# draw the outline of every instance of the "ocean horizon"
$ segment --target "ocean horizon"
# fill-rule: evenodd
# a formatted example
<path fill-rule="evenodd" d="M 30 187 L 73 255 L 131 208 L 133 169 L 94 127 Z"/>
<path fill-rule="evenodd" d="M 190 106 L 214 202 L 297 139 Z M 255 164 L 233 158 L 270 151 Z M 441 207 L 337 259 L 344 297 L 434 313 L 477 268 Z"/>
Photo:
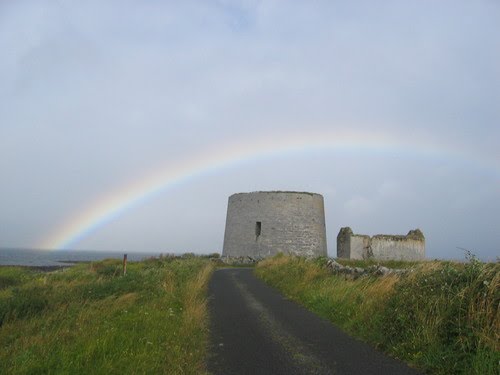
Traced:
<path fill-rule="evenodd" d="M 17 266 L 31 266 L 35 267 L 58 266 L 66 266 L 80 262 L 97 261 L 110 258 L 122 259 L 125 253 L 129 261 L 139 261 L 151 257 L 157 257 L 163 254 L 167 254 L 167 252 L 136 252 L 114 251 L 84 250 L 47 250 L 23 248 L 0 248 L 0 265 Z"/>

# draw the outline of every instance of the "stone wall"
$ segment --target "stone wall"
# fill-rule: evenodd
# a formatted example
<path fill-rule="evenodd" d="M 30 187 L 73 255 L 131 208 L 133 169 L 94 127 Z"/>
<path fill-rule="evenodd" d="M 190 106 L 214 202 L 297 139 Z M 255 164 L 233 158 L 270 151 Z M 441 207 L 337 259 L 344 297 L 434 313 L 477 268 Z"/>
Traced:
<path fill-rule="evenodd" d="M 279 252 L 303 256 L 327 256 L 324 205 L 323 198 L 320 194 L 296 192 L 254 192 L 235 194 L 229 197 L 223 249 L 222 255 L 228 257 L 239 257 L 248 256 L 254 258 L 262 258 L 275 255 Z"/>
<path fill-rule="evenodd" d="M 341 228 L 337 238 L 337 257 L 341 258 L 356 259 L 400 260 L 420 260 L 425 259 L 425 238 L 422 232 L 418 229 L 410 231 L 406 236 L 398 235 L 376 235 L 372 237 L 365 235 L 354 234 L 350 227 Z"/>

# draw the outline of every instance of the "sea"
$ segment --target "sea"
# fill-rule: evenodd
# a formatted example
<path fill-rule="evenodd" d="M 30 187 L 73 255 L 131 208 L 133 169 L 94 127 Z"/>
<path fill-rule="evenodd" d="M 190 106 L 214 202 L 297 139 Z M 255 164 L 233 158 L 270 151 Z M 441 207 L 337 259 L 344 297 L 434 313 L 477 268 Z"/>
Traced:
<path fill-rule="evenodd" d="M 5 248 L 0 248 L 0 265 L 19 266 L 45 267 L 66 266 L 81 262 L 97 261 L 110 258 L 123 259 L 124 252 L 101 251 L 81 250 L 56 250 L 52 251 L 35 249 Z M 161 253 L 149 252 L 138 252 L 134 253 L 127 253 L 127 261 L 138 261 L 152 257 L 158 257 Z"/>

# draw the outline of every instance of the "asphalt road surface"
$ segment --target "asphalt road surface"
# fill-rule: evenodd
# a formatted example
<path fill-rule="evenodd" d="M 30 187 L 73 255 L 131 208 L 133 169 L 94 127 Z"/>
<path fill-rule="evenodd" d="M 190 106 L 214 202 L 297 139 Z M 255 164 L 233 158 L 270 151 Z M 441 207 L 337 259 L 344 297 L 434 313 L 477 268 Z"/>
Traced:
<path fill-rule="evenodd" d="M 209 285 L 211 326 L 211 337 L 208 370 L 215 375 L 271 374 L 275 375 L 312 374 L 418 374 L 414 369 L 377 351 L 368 345 L 352 338 L 328 322 L 282 296 L 277 290 L 268 286 L 254 276 L 252 269 L 235 268 L 216 270 Z"/>

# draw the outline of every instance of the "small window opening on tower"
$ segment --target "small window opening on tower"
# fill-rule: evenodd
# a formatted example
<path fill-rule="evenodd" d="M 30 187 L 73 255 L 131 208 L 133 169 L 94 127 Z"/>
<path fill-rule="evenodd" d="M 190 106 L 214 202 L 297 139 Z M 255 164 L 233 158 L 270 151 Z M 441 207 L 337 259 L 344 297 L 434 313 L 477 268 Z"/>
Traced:
<path fill-rule="evenodd" d="M 259 220 L 258 222 L 257 220 L 255 228 L 255 232 L 257 239 L 261 234 L 261 228 L 262 224 Z"/>

